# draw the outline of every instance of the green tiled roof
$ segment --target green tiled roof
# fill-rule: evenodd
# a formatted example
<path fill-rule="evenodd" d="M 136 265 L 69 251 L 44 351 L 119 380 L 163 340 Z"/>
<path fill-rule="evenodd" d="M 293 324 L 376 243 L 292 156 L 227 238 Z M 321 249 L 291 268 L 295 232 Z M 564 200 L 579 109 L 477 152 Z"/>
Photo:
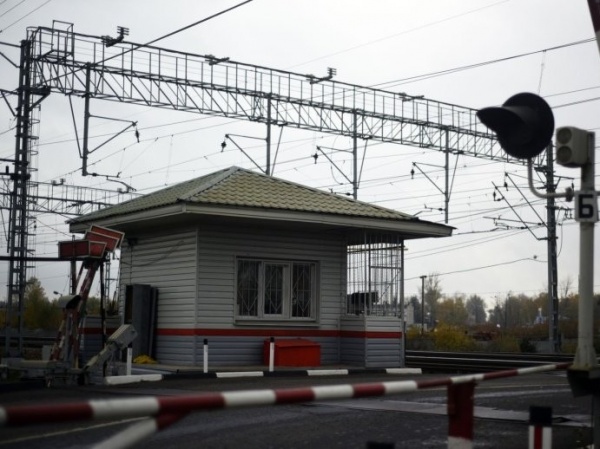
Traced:
<path fill-rule="evenodd" d="M 199 205 L 266 209 L 313 213 L 332 214 L 354 217 L 363 217 L 398 220 L 411 220 L 413 216 L 344 197 L 237 167 L 231 168 L 200 177 L 149 194 L 72 220 L 72 223 L 85 222 L 128 214 L 183 203 Z"/>

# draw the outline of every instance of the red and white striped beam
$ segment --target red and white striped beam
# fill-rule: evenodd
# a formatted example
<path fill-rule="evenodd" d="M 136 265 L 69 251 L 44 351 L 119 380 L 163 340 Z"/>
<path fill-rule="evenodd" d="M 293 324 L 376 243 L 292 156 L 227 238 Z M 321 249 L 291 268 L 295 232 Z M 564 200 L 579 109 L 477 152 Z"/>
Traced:
<path fill-rule="evenodd" d="M 24 426 L 50 423 L 158 416 L 181 415 L 196 411 L 257 406 L 290 404 L 315 401 L 380 396 L 412 392 L 423 389 L 448 386 L 565 369 L 571 364 L 561 363 L 487 373 L 418 381 L 392 381 L 388 382 L 309 387 L 301 388 L 226 392 L 175 396 L 96 400 L 58 404 L 30 405 L 0 406 L 0 427 Z"/>
<path fill-rule="evenodd" d="M 141 441 L 151 436 L 155 433 L 175 423 L 187 415 L 185 414 L 162 414 L 156 417 L 148 418 L 129 427 L 94 446 L 93 449 L 126 449 L 132 447 Z"/>

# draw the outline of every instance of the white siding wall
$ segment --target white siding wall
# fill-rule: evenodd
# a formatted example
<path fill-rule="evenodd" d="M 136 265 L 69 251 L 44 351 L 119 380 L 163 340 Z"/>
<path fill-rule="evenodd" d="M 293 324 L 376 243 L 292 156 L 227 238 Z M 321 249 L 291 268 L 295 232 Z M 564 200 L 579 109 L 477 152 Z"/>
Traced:
<path fill-rule="evenodd" d="M 198 239 L 199 256 L 198 265 L 198 282 L 199 283 L 197 317 L 198 326 L 204 328 L 221 328 L 229 329 L 235 327 L 235 279 L 236 257 L 268 258 L 290 260 L 305 260 L 318 262 L 320 286 L 317 320 L 312 326 L 324 330 L 337 330 L 339 325 L 339 314 L 341 298 L 345 293 L 343 282 L 345 276 L 343 263 L 345 259 L 345 242 L 341 236 L 311 233 L 304 231 L 302 233 L 266 228 L 222 227 L 200 227 Z"/>
<path fill-rule="evenodd" d="M 398 367 L 403 366 L 402 353 L 402 342 L 400 338 L 367 338 L 366 343 L 366 354 L 365 367 Z M 402 321 L 395 317 L 367 317 L 366 324 L 366 328 L 367 332 L 400 333 L 402 330 Z"/>
<path fill-rule="evenodd" d="M 160 231 L 151 236 L 143 235 L 126 235 L 138 240 L 131 248 L 125 240 L 121 255 L 120 274 L 121 296 L 121 304 L 124 304 L 125 284 L 149 284 L 158 288 L 158 299 L 157 324 L 158 328 L 181 329 L 191 329 L 195 328 L 196 292 L 196 231 L 190 228 L 182 230 L 170 230 Z M 177 338 L 157 338 L 156 357 L 163 363 L 189 364 L 194 362 L 193 339 Z"/>
<path fill-rule="evenodd" d="M 365 366 L 366 350 L 366 339 L 358 336 L 365 333 L 365 317 L 361 315 L 362 316 L 344 316 L 341 320 L 341 325 L 342 337 L 340 338 L 341 342 L 341 362 L 347 364 L 352 365 Z M 356 336 L 347 336 L 349 335 L 358 335 Z"/>

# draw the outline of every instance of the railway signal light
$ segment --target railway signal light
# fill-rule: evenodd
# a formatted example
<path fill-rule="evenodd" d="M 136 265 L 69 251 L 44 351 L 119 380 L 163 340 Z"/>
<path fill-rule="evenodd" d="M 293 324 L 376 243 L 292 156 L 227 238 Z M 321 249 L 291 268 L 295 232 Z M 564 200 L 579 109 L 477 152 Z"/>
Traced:
<path fill-rule="evenodd" d="M 502 106 L 488 107 L 478 110 L 477 115 L 481 122 L 496 133 L 501 146 L 509 155 L 521 159 L 530 159 L 540 154 L 550 144 L 554 128 L 554 117 L 550 106 L 540 96 L 530 93 L 519 93 L 509 98 Z"/>
<path fill-rule="evenodd" d="M 567 126 L 556 129 L 556 160 L 558 164 L 568 167 L 581 167 L 589 161 L 589 146 L 588 142 L 589 134 L 587 131 L 574 127 Z"/>

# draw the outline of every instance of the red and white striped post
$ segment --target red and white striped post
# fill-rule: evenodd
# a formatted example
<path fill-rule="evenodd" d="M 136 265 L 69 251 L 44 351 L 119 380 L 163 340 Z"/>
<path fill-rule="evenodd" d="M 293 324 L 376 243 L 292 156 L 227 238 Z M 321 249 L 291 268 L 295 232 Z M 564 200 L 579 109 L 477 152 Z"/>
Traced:
<path fill-rule="evenodd" d="M 551 449 L 552 445 L 552 408 L 548 407 L 530 406 L 529 431 L 529 449 Z"/>
<path fill-rule="evenodd" d="M 273 372 L 274 371 L 274 367 L 275 347 L 274 337 L 270 337 L 269 352 L 269 372 Z"/>
<path fill-rule="evenodd" d="M 475 382 L 469 382 L 457 384 L 449 384 L 447 388 L 447 408 L 449 428 L 448 433 L 448 449 L 473 449 L 473 443 L 474 405 L 474 398 Z"/>
<path fill-rule="evenodd" d="M 132 373 L 132 348 L 129 344 L 126 350 L 126 375 L 131 377 Z"/>
<path fill-rule="evenodd" d="M 208 373 L 208 339 L 205 338 L 203 342 L 203 371 L 205 374 Z"/>

